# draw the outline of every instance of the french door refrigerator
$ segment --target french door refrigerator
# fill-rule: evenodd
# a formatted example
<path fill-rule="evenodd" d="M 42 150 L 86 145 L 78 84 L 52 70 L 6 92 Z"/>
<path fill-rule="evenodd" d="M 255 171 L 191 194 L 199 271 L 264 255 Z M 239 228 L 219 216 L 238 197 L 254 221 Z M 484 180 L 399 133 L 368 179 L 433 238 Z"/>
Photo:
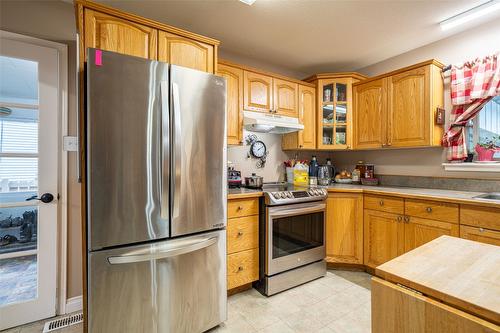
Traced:
<path fill-rule="evenodd" d="M 225 80 L 214 75 L 160 62 L 89 48 L 86 72 L 87 192 L 87 266 L 88 326 L 91 333 L 138 332 L 203 332 L 226 320 L 226 134 L 226 97 Z"/>

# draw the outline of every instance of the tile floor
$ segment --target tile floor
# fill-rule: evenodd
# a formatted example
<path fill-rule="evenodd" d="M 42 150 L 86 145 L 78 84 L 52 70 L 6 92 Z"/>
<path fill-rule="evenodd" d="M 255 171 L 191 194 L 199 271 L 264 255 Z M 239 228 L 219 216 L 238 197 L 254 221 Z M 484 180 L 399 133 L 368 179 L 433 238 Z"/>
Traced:
<path fill-rule="evenodd" d="M 235 333 L 360 333 L 371 332 L 370 286 L 370 275 L 363 272 L 329 270 L 326 276 L 316 280 L 268 298 L 253 289 L 228 297 L 228 320 L 208 333 L 230 332 Z M 42 333 L 44 321 L 8 330 L 1 333 Z M 81 324 L 55 332 L 60 333 L 78 333 L 82 332 Z"/>

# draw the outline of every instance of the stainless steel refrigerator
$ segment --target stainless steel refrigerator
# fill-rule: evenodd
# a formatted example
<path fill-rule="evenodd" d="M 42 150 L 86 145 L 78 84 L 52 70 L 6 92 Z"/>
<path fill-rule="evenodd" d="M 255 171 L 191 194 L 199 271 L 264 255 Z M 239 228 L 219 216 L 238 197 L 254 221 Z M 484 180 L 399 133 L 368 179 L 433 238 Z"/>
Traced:
<path fill-rule="evenodd" d="M 89 331 L 93 333 L 158 332 L 203 332 L 226 320 L 226 139 L 226 97 L 225 80 L 218 76 L 165 63 L 88 48 L 86 75 L 87 190 L 88 308 Z"/>

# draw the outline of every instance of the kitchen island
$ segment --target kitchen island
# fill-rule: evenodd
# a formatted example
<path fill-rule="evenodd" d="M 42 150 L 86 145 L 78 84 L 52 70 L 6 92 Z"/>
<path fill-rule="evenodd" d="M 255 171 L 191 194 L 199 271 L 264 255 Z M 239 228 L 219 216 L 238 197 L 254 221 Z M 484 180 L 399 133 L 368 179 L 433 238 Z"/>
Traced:
<path fill-rule="evenodd" d="M 500 332 L 500 269 L 500 247 L 448 236 L 442 236 L 377 267 L 372 282 L 372 333 L 407 332 L 438 333 L 451 332 Z"/>

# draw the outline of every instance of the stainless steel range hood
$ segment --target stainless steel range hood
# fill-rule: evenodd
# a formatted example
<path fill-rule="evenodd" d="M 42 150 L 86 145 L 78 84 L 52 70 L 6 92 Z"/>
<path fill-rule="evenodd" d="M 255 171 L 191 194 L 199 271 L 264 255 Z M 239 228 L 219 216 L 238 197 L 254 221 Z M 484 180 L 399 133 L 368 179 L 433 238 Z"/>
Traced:
<path fill-rule="evenodd" d="M 276 134 L 284 134 L 298 131 L 304 129 L 304 125 L 300 124 L 298 118 L 283 116 L 274 114 L 262 113 L 258 112 L 244 111 L 244 118 L 243 122 L 245 130 L 256 132 Z"/>

